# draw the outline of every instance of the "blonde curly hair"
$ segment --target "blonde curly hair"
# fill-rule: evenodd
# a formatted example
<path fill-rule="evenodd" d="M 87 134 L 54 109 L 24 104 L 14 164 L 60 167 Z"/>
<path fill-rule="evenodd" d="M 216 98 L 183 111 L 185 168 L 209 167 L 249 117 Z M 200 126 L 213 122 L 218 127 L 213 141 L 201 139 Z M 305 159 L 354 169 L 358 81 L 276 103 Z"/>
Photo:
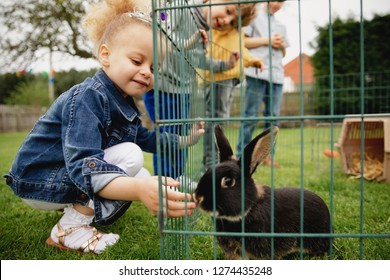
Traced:
<path fill-rule="evenodd" d="M 241 20 L 241 26 L 243 27 L 249 25 L 253 18 L 255 18 L 257 13 L 256 3 L 252 3 L 250 4 L 240 4 Z M 234 27 L 237 28 L 239 23 L 238 19 L 233 22 Z M 241 3 L 243 2 L 245 3 L 245 1 L 241 1 Z M 238 6 L 237 4 L 237 8 L 238 10 Z"/>
<path fill-rule="evenodd" d="M 106 43 L 110 43 L 119 31 L 129 24 L 138 23 L 148 25 L 148 23 L 128 15 L 128 13 L 136 11 L 142 11 L 142 9 L 144 1 L 140 0 L 104 0 L 96 4 L 92 5 L 89 9 L 82 22 L 82 26 L 86 32 L 88 39 L 93 43 L 95 56 L 97 56 L 97 52 L 101 44 Z M 143 11 L 147 14 L 149 11 Z M 149 24 L 151 28 L 153 27 Z"/>

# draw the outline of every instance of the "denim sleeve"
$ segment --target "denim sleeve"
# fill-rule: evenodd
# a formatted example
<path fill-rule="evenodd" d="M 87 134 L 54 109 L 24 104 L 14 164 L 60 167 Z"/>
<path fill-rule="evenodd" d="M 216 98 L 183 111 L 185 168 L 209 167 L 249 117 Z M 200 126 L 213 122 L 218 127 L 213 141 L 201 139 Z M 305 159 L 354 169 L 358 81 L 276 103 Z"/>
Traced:
<path fill-rule="evenodd" d="M 149 131 L 144 127 L 141 126 L 138 130 L 136 143 L 143 151 L 151 153 L 157 153 L 157 131 Z M 172 149 L 180 149 L 180 144 L 179 135 L 173 134 L 166 132 L 160 132 L 160 148 L 162 152 L 166 152 L 169 148 Z"/>
<path fill-rule="evenodd" d="M 125 174 L 119 167 L 108 163 L 103 160 L 104 152 L 102 148 L 102 144 L 105 131 L 104 126 L 107 119 L 106 115 L 108 111 L 108 103 L 105 97 L 96 90 L 92 88 L 83 89 L 79 88 L 69 100 L 67 106 L 64 106 L 62 113 L 63 123 L 62 131 L 63 147 L 66 167 L 72 181 L 76 186 L 92 198 L 95 192 L 92 185 L 91 174 L 97 173 L 108 174 Z"/>

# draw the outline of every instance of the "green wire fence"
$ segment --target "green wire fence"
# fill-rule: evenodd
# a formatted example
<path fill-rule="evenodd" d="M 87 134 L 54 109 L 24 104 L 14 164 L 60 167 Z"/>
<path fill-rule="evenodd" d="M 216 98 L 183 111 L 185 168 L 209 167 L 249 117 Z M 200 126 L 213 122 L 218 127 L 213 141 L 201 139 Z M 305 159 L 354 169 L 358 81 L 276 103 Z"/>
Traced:
<path fill-rule="evenodd" d="M 246 236 L 276 237 L 328 237 L 333 239 L 333 245 L 325 259 L 390 259 L 390 72 L 364 72 L 364 24 L 362 7 L 360 17 L 360 59 L 360 73 L 335 74 L 333 68 L 332 0 L 329 0 L 329 75 L 316 77 L 313 87 L 302 86 L 302 54 L 300 54 L 300 87 L 295 93 L 284 93 L 281 116 L 244 118 L 245 90 L 245 78 L 243 64 L 240 60 L 240 76 L 237 84 L 231 85 L 231 106 L 228 117 L 215 117 L 215 97 L 225 85 L 214 79 L 218 74 L 214 65 L 229 59 L 231 51 L 220 45 L 210 35 L 208 44 L 202 43 L 199 33 L 199 25 L 193 8 L 220 5 L 212 2 L 191 4 L 184 0 L 172 1 L 152 0 L 153 15 L 156 20 L 154 26 L 154 50 L 166 50 L 165 58 L 159 57 L 155 51 L 155 65 L 160 65 L 160 70 L 155 72 L 154 105 L 156 113 L 155 128 L 159 133 L 174 132 L 188 137 L 191 127 L 202 119 L 213 133 L 213 125 L 217 123 L 222 125 L 232 147 L 236 147 L 240 125 L 246 121 L 255 121 L 259 124 L 254 134 L 261 133 L 264 121 L 280 121 L 280 130 L 274 154 L 282 168 L 259 167 L 254 180 L 270 186 L 272 190 L 279 187 L 294 186 L 313 190 L 325 200 L 330 210 L 332 226 L 328 234 L 310 234 L 302 232 L 297 234 L 277 233 L 267 233 L 257 234 L 243 231 L 235 234 L 241 236 L 244 245 Z M 216 233 L 216 219 L 206 215 L 197 209 L 192 216 L 180 218 L 166 218 L 161 209 L 159 216 L 160 242 L 160 255 L 162 259 L 197 259 L 198 251 L 209 252 L 209 259 L 224 259 L 216 240 L 216 236 L 228 236 L 232 233 Z M 203 136 L 195 145 L 179 150 L 158 151 L 155 160 L 156 172 L 162 181 L 167 174 L 181 182 L 181 191 L 192 194 L 206 169 L 205 162 L 207 140 Z M 373 180 L 367 180 L 369 151 L 375 151 L 376 161 L 382 164 L 382 173 Z M 216 147 L 212 145 L 212 169 L 218 163 Z M 339 156 L 325 157 L 324 150 L 338 152 Z M 300 0 L 293 1 L 298 8 L 298 19 L 300 23 Z M 358 170 L 351 170 L 352 160 L 357 160 Z M 302 250 L 294 259 L 307 259 Z M 244 1 L 247 3 L 259 3 L 268 1 Z M 164 203 L 161 190 L 160 205 Z M 301 205 L 301 220 L 303 215 L 303 205 Z M 230 3 L 241 4 L 243 0 Z M 210 106 L 209 115 L 205 106 Z M 239 17 L 239 30 L 241 30 L 241 21 Z M 357 159 L 352 157 L 352 153 L 356 153 Z"/>

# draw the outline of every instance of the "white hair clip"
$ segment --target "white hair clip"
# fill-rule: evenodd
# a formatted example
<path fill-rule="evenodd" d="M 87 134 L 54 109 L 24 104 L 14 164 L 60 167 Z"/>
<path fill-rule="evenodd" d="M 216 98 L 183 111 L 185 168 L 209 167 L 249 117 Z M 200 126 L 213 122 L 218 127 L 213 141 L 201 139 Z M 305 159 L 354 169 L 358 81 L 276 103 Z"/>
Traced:
<path fill-rule="evenodd" d="M 144 8 L 138 8 L 140 9 L 135 8 L 133 12 L 128 13 L 129 16 L 133 18 L 141 20 L 147 23 L 152 24 L 153 20 L 153 12 L 152 12 L 150 7 L 148 6 Z M 170 17 L 168 11 L 158 11 L 155 18 L 160 29 L 161 28 L 166 34 L 170 33 Z M 141 10 L 150 11 L 148 14 Z"/>
<path fill-rule="evenodd" d="M 152 24 L 152 18 L 148 15 L 140 11 L 135 11 L 128 13 L 129 16 L 136 19 L 143 21 L 149 24 Z"/>

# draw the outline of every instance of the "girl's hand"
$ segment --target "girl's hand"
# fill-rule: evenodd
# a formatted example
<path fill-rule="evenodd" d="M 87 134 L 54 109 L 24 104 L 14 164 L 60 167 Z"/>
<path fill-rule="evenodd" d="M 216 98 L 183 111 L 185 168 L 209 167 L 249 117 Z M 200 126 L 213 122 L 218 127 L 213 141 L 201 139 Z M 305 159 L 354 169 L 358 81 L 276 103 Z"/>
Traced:
<path fill-rule="evenodd" d="M 232 51 L 230 57 L 228 67 L 230 69 L 235 67 L 240 57 L 240 52 L 238 51 Z"/>
<path fill-rule="evenodd" d="M 191 126 L 190 134 L 186 136 L 180 136 L 180 148 L 183 148 L 191 146 L 197 143 L 198 142 L 200 137 L 205 133 L 204 126 L 204 121 L 200 121 L 199 123 L 193 123 Z"/>
<path fill-rule="evenodd" d="M 286 47 L 285 46 L 285 43 L 283 38 L 282 35 L 278 34 L 276 34 L 271 37 L 271 39 L 272 47 L 277 49 L 282 48 Z"/>
<path fill-rule="evenodd" d="M 163 186 L 162 193 L 162 202 L 163 204 L 162 209 L 164 216 L 167 216 L 171 218 L 176 217 L 181 217 L 187 215 L 191 215 L 193 210 L 196 206 L 195 202 L 191 202 L 191 195 L 179 192 L 170 187 L 177 187 L 181 184 L 179 182 L 169 177 L 162 177 L 162 182 Z M 160 202 L 159 193 L 160 189 L 157 176 L 153 176 L 145 180 L 145 185 L 139 188 L 139 195 L 140 199 L 149 210 L 155 215 L 157 214 L 160 209 Z"/>
<path fill-rule="evenodd" d="M 253 67 L 256 67 L 262 71 L 264 70 L 264 64 L 263 60 L 262 60 L 259 58 L 254 58 L 251 63 Z"/>
<path fill-rule="evenodd" d="M 202 29 L 199 30 L 199 31 L 201 38 L 202 42 L 205 44 L 209 43 L 208 42 L 208 35 L 206 31 Z"/>
<path fill-rule="evenodd" d="M 203 46 L 205 49 L 208 42 L 208 35 L 206 31 L 202 29 L 201 29 L 197 31 L 199 32 L 194 33 L 190 38 L 185 41 L 184 45 L 184 49 L 193 49 L 197 44 L 202 43 L 203 43 Z"/>

